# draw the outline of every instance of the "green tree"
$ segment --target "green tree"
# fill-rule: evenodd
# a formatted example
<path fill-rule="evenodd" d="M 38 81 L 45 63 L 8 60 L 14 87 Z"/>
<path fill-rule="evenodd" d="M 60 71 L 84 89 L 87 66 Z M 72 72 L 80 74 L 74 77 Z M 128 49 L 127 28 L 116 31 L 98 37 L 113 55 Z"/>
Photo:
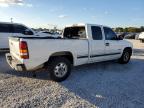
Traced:
<path fill-rule="evenodd" d="M 124 32 L 128 32 L 128 28 L 124 28 L 123 32 L 124 30 Z"/>
<path fill-rule="evenodd" d="M 128 30 L 128 32 L 134 32 L 132 33 L 139 32 L 140 32 L 139 28 L 131 27 L 129 27 Z"/>
<path fill-rule="evenodd" d="M 115 30 L 115 32 L 123 32 L 124 31 L 123 28 L 119 27 L 118 26 Z"/>

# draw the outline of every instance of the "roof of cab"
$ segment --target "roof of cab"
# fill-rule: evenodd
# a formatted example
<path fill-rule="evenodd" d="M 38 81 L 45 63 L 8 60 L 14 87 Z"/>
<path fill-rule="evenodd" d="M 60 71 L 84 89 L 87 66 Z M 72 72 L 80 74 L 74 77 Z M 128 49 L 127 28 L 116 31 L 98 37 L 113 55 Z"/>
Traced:
<path fill-rule="evenodd" d="M 67 27 L 76 27 L 85 26 L 87 24 L 83 23 L 79 23 L 75 24 L 71 24 L 64 26 Z"/>
<path fill-rule="evenodd" d="M 84 23 L 78 23 L 76 24 L 67 25 L 64 27 L 79 27 L 89 25 L 93 26 L 97 26 L 108 27 L 108 26 L 96 24 Z"/>

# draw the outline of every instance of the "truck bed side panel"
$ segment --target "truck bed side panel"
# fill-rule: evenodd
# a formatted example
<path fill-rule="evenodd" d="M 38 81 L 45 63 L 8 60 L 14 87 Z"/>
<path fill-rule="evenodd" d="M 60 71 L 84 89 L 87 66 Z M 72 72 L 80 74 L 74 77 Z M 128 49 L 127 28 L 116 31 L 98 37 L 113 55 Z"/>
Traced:
<path fill-rule="evenodd" d="M 24 60 L 24 64 L 25 64 L 27 69 L 30 70 L 32 70 L 38 67 L 48 61 L 49 57 L 53 54 L 57 52 L 67 51 L 72 53 L 72 54 L 74 58 L 74 66 L 80 65 L 83 64 L 88 63 L 88 40 L 82 40 L 68 39 L 70 40 L 62 39 L 45 39 L 41 40 L 37 39 L 22 39 L 27 42 L 28 46 L 29 54 L 29 58 L 28 60 Z"/>

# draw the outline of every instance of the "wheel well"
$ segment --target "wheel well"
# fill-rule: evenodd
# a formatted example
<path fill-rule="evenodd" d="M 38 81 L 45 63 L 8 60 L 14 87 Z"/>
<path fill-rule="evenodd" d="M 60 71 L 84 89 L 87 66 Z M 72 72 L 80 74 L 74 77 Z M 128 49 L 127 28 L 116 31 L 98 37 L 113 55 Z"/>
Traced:
<path fill-rule="evenodd" d="M 64 57 L 68 59 L 71 63 L 73 65 L 74 64 L 74 60 L 73 56 L 71 52 L 57 52 L 53 54 L 52 54 L 49 59 L 47 63 L 51 62 L 52 59 L 58 57 Z"/>
<path fill-rule="evenodd" d="M 123 50 L 128 50 L 131 54 L 132 56 L 132 48 L 131 47 L 127 47 Z"/>

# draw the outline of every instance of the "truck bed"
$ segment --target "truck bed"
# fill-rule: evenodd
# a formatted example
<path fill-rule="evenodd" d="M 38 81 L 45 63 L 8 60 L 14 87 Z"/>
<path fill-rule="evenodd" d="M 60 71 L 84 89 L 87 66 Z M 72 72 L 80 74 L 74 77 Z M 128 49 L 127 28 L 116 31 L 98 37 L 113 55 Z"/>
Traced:
<path fill-rule="evenodd" d="M 60 52 L 68 52 L 72 53 L 72 54 L 74 58 L 73 58 L 75 62 L 74 63 L 75 67 L 77 65 L 85 64 L 83 63 L 88 63 L 88 56 L 89 51 L 88 40 L 86 39 L 68 39 L 62 38 L 44 37 L 19 37 L 13 36 L 15 37 L 10 37 L 9 41 L 10 45 L 10 52 L 14 58 L 15 58 L 22 62 L 21 63 L 26 65 L 27 70 L 31 70 L 36 69 L 42 65 L 49 60 L 49 57 L 55 53 Z M 27 42 L 29 54 L 29 58 L 28 60 L 20 59 L 19 54 L 20 56 L 19 49 L 19 43 L 20 41 L 24 41 Z M 83 56 L 87 56 L 87 58 L 78 58 Z M 81 49 L 83 50 L 80 50 Z"/>

